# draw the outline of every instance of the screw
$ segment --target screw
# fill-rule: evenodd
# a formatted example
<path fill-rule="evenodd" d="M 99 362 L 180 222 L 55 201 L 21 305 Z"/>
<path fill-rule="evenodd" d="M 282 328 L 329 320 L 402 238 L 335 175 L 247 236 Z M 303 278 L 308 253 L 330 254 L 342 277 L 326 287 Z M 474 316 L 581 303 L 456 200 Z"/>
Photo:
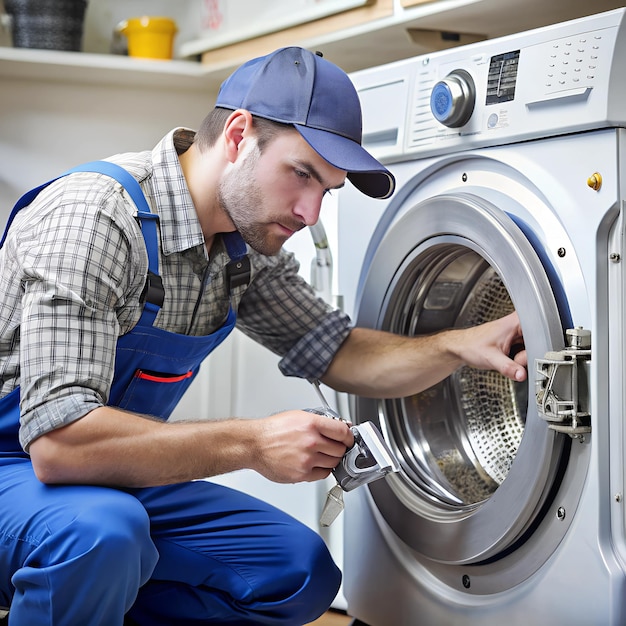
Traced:
<path fill-rule="evenodd" d="M 615 501 L 618 503 L 622 501 L 622 494 L 620 493 L 616 493 L 614 497 Z"/>
<path fill-rule="evenodd" d="M 609 257 L 611 261 L 616 263 L 620 261 L 621 260 L 621 256 L 619 253 L 613 252 L 614 253 L 610 253 Z"/>
<path fill-rule="evenodd" d="M 599 191 L 602 185 L 602 177 L 600 173 L 596 172 L 590 176 L 587 180 L 587 184 L 592 190 Z"/>
<path fill-rule="evenodd" d="M 465 173 L 463 173 L 462 176 L 462 180 L 463 182 L 467 182 L 468 178 L 467 174 Z"/>
<path fill-rule="evenodd" d="M 471 585 L 470 577 L 467 575 L 463 575 L 462 580 L 463 587 L 466 589 L 469 589 Z"/>
<path fill-rule="evenodd" d="M 566 249 L 562 247 L 557 250 L 558 257 L 563 258 L 566 254 Z"/>
<path fill-rule="evenodd" d="M 565 519 L 566 513 L 564 507 L 559 507 L 556 514 L 557 518 L 559 521 L 563 521 Z"/>

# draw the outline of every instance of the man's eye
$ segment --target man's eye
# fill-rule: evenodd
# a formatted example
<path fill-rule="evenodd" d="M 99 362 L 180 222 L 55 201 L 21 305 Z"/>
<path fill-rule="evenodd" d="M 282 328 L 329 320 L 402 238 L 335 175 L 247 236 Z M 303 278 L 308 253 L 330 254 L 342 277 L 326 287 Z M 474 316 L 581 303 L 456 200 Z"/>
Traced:
<path fill-rule="evenodd" d="M 310 174 L 307 172 L 301 170 L 297 170 L 296 168 L 295 172 L 298 177 L 307 179 L 310 178 Z"/>

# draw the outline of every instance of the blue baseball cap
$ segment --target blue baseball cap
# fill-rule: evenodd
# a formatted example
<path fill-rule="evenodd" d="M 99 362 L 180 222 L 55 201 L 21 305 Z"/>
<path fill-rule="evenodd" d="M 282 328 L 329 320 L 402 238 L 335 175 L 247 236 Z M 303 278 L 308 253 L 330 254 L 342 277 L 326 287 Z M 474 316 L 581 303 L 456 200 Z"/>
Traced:
<path fill-rule="evenodd" d="M 383 199 L 391 196 L 395 188 L 395 179 L 389 171 L 361 146 L 362 134 L 362 119 L 360 102 L 355 87 L 344 71 L 319 55 L 298 47 L 286 47 L 247 62 L 239 68 L 223 82 L 215 106 L 233 110 L 244 109 L 260 117 L 294 126 L 313 149 L 331 165 L 347 172 L 347 177 L 357 189 L 369 196 Z"/>

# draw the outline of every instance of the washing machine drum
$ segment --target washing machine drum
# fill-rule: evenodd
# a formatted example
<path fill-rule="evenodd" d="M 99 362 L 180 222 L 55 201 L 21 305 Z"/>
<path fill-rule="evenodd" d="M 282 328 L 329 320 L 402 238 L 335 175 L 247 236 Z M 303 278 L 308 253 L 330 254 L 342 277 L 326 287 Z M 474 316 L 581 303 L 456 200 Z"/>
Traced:
<path fill-rule="evenodd" d="M 389 417 L 402 441 L 402 448 L 412 453 L 411 475 L 432 498 L 453 506 L 472 506 L 490 497 L 507 477 L 522 439 L 527 409 L 527 385 L 518 385 L 498 373 L 464 367 L 443 383 L 426 392 L 389 405 Z M 514 310 L 510 296 L 498 273 L 476 252 L 452 244 L 436 246 L 416 260 L 410 271 L 404 272 L 394 294 L 394 303 L 389 307 L 385 321 L 385 328 L 404 335 L 420 335 L 443 328 L 472 326 L 507 315 Z"/>
<path fill-rule="evenodd" d="M 498 558 L 518 546 L 537 524 L 553 494 L 569 447 L 568 438 L 553 432 L 537 414 L 533 389 L 527 382 L 516 383 L 495 372 L 463 367 L 439 384 L 415 396 L 385 401 L 355 399 L 356 421 L 371 420 L 378 424 L 400 461 L 402 472 L 370 485 L 373 501 L 388 525 L 411 549 L 433 561 L 450 564 L 475 564 Z M 430 334 L 446 328 L 474 326 L 518 310 L 530 361 L 563 346 L 563 332 L 556 300 L 544 265 L 522 230 L 505 211 L 476 195 L 457 193 L 430 198 L 403 212 L 384 235 L 364 270 L 356 323 L 410 336 Z"/>

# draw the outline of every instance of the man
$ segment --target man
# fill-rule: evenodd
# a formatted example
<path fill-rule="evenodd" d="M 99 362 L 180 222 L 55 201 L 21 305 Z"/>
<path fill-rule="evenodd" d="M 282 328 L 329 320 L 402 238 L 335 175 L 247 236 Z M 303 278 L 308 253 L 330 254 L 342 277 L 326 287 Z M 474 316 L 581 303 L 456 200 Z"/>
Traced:
<path fill-rule="evenodd" d="M 0 254 L 3 299 L 0 303 L 0 491 L 4 505 L 0 513 L 0 604 L 11 602 L 10 622 L 32 626 L 118 624 L 305 624 L 322 614 L 336 594 L 341 576 L 317 534 L 257 499 L 199 479 L 248 467 L 277 482 L 313 481 L 326 477 L 354 440 L 345 423 L 296 409 L 257 420 L 234 419 L 166 423 L 166 419 L 208 353 L 237 325 L 280 356 L 284 374 L 319 379 L 337 389 L 376 397 L 407 396 L 438 382 L 463 364 L 495 369 L 516 380 L 525 380 L 523 353 L 513 361 L 506 355 L 522 336 L 515 315 L 473 329 L 448 331 L 431 337 L 405 338 L 351 326 L 346 316 L 317 299 L 297 273 L 297 263 L 280 248 L 294 232 L 317 221 L 323 196 L 349 181 L 369 196 L 384 198 L 394 193 L 392 175 L 361 147 L 361 118 L 358 97 L 347 76 L 333 64 L 300 48 L 286 48 L 243 65 L 223 85 L 215 106 L 196 134 L 183 128 L 172 131 L 150 152 L 117 155 L 103 164 L 88 165 L 24 196 L 13 212 Z"/>

